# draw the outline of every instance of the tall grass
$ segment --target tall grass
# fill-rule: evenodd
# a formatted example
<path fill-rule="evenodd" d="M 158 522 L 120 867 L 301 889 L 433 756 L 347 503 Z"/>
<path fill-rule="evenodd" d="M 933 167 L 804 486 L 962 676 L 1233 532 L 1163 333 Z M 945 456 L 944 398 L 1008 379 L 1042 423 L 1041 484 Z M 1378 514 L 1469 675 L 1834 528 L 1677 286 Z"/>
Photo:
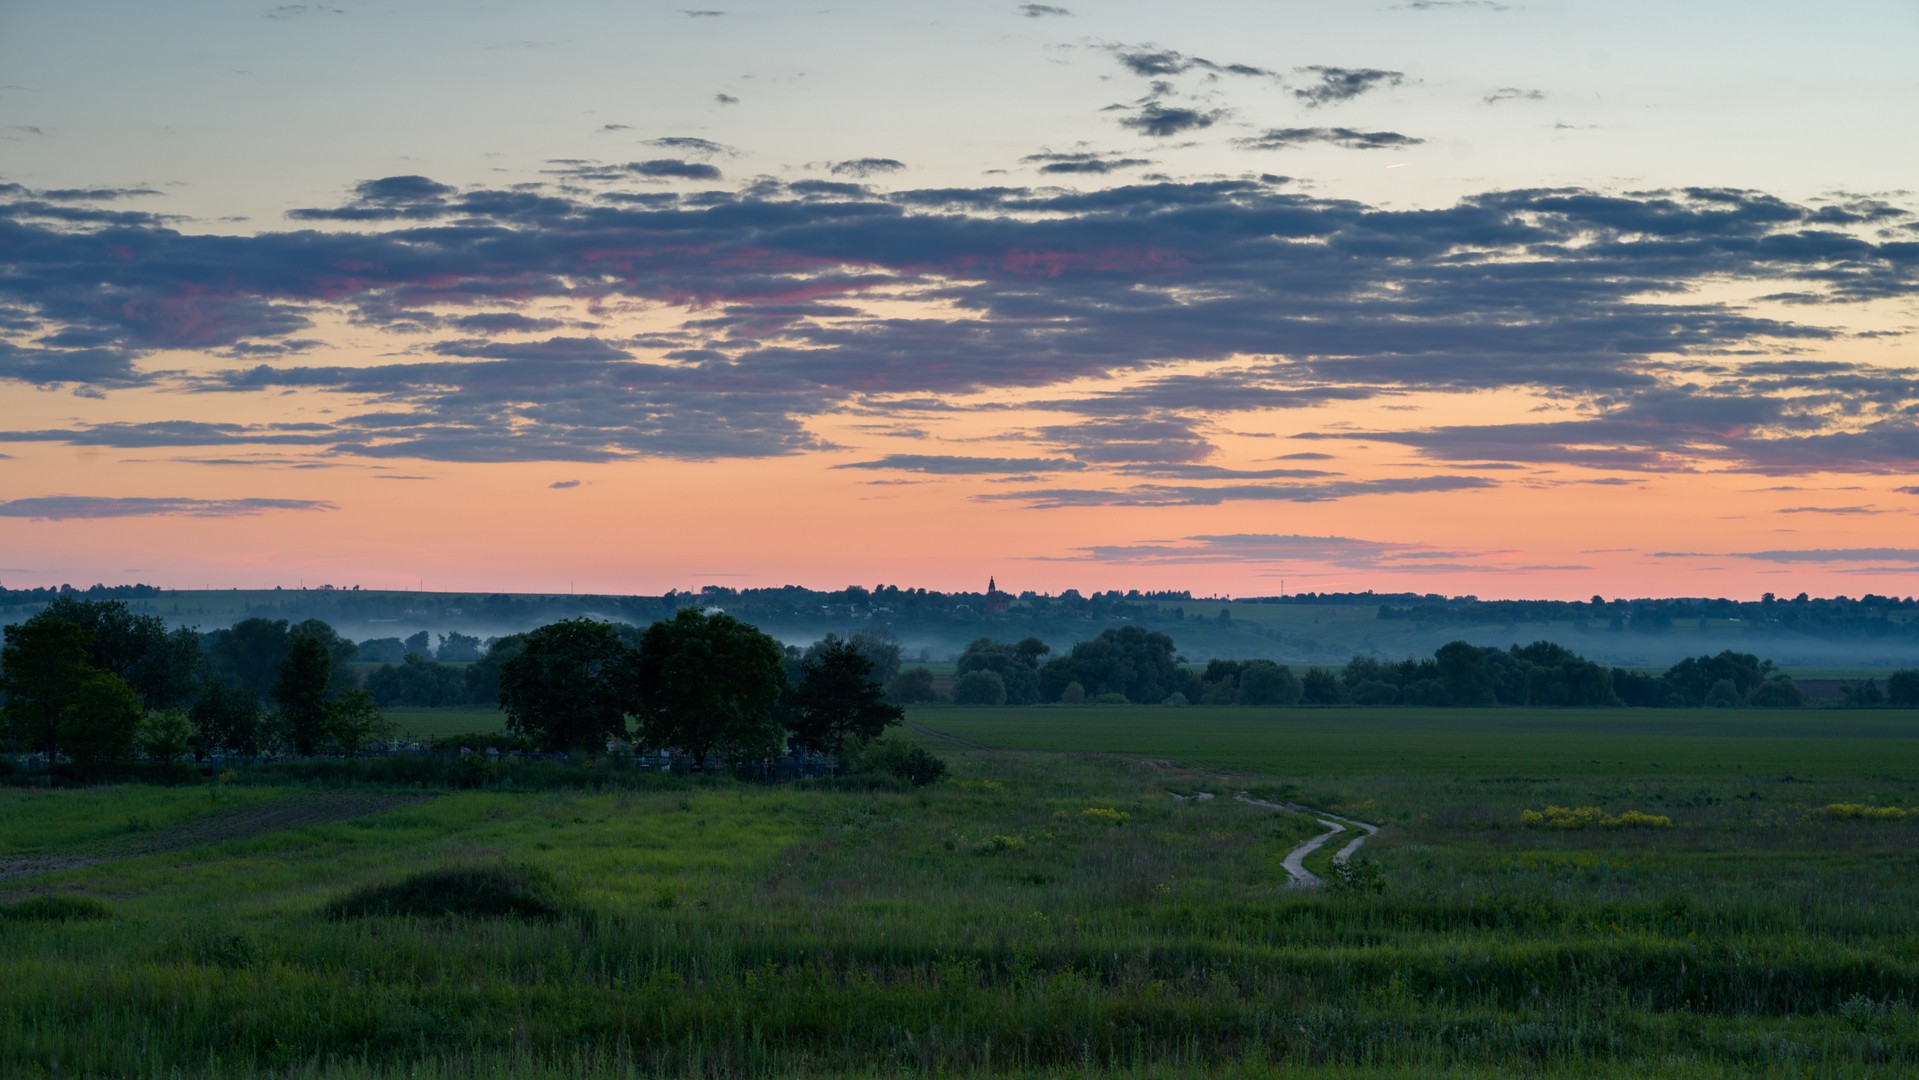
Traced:
<path fill-rule="evenodd" d="M 1902 1075 L 1919 1063 L 1919 823 L 1832 817 L 1829 802 L 1919 803 L 1883 759 L 1813 777 L 1725 777 L 1712 770 L 1484 777 L 1396 754 L 1326 777 L 1283 767 L 1231 776 L 1073 752 L 959 756 L 953 781 L 915 793 L 662 781 L 633 788 L 451 791 L 372 816 L 3 882 L 8 903 L 33 895 L 108 897 L 108 919 L 0 921 L 0 968 L 9 974 L 0 1022 L 0 1072 L 8 1075 L 277 1074 L 314 1077 L 496 1075 L 1293 1075 L 1328 1066 L 1345 1075 Z M 551 921 L 415 914 L 328 920 L 328 905 L 427 868 L 522 861 L 550 878 L 573 914 Z M 1387 823 L 1367 852 L 1385 871 L 1383 895 L 1290 890 L 1277 860 L 1317 824 L 1229 799 L 1177 801 L 1170 794 L 1244 786 Z M 1639 832 L 1527 829 L 1519 812 L 1545 804 L 1658 809 L 1674 826 Z M 9 803 L 24 834 L 42 813 L 76 849 L 106 850 L 111 825 L 144 791 L 101 794 L 97 829 L 77 824 L 85 804 Z M 1231 743 L 1229 726 L 1186 732 L 1188 744 Z M 185 789 L 140 804 L 169 821 L 166 799 L 208 799 Z"/>

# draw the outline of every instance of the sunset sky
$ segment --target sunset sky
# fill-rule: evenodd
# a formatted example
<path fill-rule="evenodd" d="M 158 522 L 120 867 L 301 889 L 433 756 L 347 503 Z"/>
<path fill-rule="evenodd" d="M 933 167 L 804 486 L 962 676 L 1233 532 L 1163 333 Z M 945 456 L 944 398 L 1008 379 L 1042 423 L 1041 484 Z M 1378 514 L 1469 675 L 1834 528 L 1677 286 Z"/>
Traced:
<path fill-rule="evenodd" d="M 1919 3 L 1383 2 L 747 3 L 275 3 L 21 0 L 0 5 L 0 585 L 122 583 L 656 593 L 711 584 L 1035 589 L 1180 588 L 1235 595 L 1374 589 L 1503 597 L 1915 593 L 1919 566 Z"/>

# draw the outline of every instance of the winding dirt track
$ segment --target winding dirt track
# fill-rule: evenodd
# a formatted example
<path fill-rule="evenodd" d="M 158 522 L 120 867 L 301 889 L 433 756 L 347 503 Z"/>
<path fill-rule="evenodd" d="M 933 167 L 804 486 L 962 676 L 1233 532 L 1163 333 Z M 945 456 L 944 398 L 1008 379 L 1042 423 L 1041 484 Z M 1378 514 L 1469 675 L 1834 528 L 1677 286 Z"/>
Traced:
<path fill-rule="evenodd" d="M 1350 828 L 1360 831 L 1333 855 L 1333 862 L 1346 862 L 1365 841 L 1378 832 L 1379 826 L 1295 804 L 1280 804 L 1258 799 L 1243 792 L 1235 796 L 1236 800 L 1247 804 L 1310 815 L 1329 830 L 1302 843 L 1290 851 L 1282 863 L 1293 887 L 1316 887 L 1323 884 L 1323 878 L 1304 867 L 1304 859 L 1336 836 Z"/>
<path fill-rule="evenodd" d="M 1290 887 L 1309 888 L 1324 885 L 1324 879 L 1304 867 L 1304 860 L 1333 838 L 1351 828 L 1358 833 L 1336 851 L 1332 858 L 1335 863 L 1344 863 L 1369 839 L 1379 831 L 1380 826 L 1298 804 L 1281 804 L 1255 798 L 1244 791 L 1235 796 L 1236 801 L 1277 810 L 1306 814 L 1316 819 L 1328 830 L 1298 845 L 1287 854 L 1282 863 L 1288 875 Z M 904 726 L 919 734 L 973 750 L 994 751 L 999 749 L 970 739 L 937 730 L 922 723 L 908 721 Z M 1189 796 L 1173 793 L 1174 799 L 1207 801 L 1215 798 L 1211 793 L 1202 792 Z M 1173 762 L 1150 762 L 1163 767 L 1175 767 Z"/>
<path fill-rule="evenodd" d="M 82 868 L 132 858 L 178 851 L 267 833 L 358 818 L 402 806 L 432 796 L 403 793 L 339 791 L 304 794 L 264 804 L 213 814 L 155 833 L 128 838 L 85 852 L 23 856 L 0 855 L 0 881 L 57 871 Z"/>

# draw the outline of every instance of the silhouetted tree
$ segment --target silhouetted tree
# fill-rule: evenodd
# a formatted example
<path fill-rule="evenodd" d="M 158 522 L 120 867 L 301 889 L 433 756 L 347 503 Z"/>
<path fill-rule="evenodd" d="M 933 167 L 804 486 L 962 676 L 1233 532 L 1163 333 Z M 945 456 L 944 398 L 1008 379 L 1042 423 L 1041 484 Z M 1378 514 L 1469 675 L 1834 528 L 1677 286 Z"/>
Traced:
<path fill-rule="evenodd" d="M 1105 629 L 1097 638 L 1075 644 L 1071 654 L 1071 677 L 1062 682 L 1078 681 L 1094 696 L 1110 693 L 1122 694 L 1132 703 L 1157 704 L 1173 693 L 1186 689 L 1186 682 L 1176 656 L 1173 640 L 1166 635 L 1135 626 Z M 1195 679 L 1194 689 L 1196 694 L 1200 691 Z"/>
<path fill-rule="evenodd" d="M 937 701 L 939 696 L 931 670 L 922 666 L 902 670 L 892 681 L 888 690 L 888 697 L 896 703 L 910 704 Z"/>
<path fill-rule="evenodd" d="M 628 715 L 636 711 L 640 700 L 635 679 L 636 659 L 612 624 L 578 617 L 545 625 L 525 635 L 522 651 L 499 665 L 499 704 L 506 712 L 508 730 L 526 736 L 546 749 L 598 751 L 608 738 L 625 738 Z"/>
<path fill-rule="evenodd" d="M 59 752 L 63 742 L 63 728 L 80 686 L 95 670 L 88 662 L 89 632 L 83 627 L 63 618 L 43 614 L 4 628 L 4 649 L 0 651 L 0 687 L 5 690 L 5 719 L 14 741 L 46 753 L 50 762 Z"/>
<path fill-rule="evenodd" d="M 139 695 L 125 680 L 109 672 L 89 669 L 72 691 L 61 718 L 61 748 L 81 772 L 97 772 L 126 759 L 135 741 L 144 713 Z"/>
<path fill-rule="evenodd" d="M 884 700 L 883 686 L 872 677 L 873 664 L 854 643 L 829 635 L 801 663 L 802 680 L 793 692 L 788 724 L 800 744 L 841 755 L 849 739 L 858 745 L 877 737 L 889 726 L 901 722 L 905 710 Z"/>
<path fill-rule="evenodd" d="M 642 738 L 650 746 L 677 746 L 703 762 L 708 754 L 717 752 L 738 758 L 760 758 L 779 751 L 785 737 L 777 713 L 785 683 L 781 647 L 774 639 L 724 613 L 707 614 L 690 607 L 648 627 L 641 638 L 636 687 Z"/>
<path fill-rule="evenodd" d="M 259 699 L 251 692 L 223 682 L 214 682 L 204 686 L 189 712 L 197 737 L 198 747 L 201 753 L 225 752 L 250 756 L 259 753 L 262 731 Z"/>
<path fill-rule="evenodd" d="M 290 637 L 273 693 L 295 751 L 303 756 L 316 753 L 326 736 L 328 687 L 331 674 L 331 660 L 326 643 L 317 637 L 303 634 Z"/>
<path fill-rule="evenodd" d="M 169 631 L 160 617 L 133 613 L 124 602 L 116 600 L 92 600 L 63 596 L 51 601 L 40 615 L 65 619 L 89 631 L 88 660 L 92 667 L 120 676 L 139 694 L 146 708 L 161 709 L 182 703 L 192 696 L 201 653 L 199 634 L 187 629 Z"/>
<path fill-rule="evenodd" d="M 956 680 L 954 688 L 954 701 L 963 705 L 1003 705 L 1007 703 L 1006 687 L 999 673 L 985 669 L 978 669 L 961 676 Z"/>
<path fill-rule="evenodd" d="M 1237 704 L 1253 706 L 1292 706 L 1299 702 L 1304 692 L 1301 682 L 1287 667 L 1264 660 L 1256 660 L 1245 663 L 1238 680 Z"/>

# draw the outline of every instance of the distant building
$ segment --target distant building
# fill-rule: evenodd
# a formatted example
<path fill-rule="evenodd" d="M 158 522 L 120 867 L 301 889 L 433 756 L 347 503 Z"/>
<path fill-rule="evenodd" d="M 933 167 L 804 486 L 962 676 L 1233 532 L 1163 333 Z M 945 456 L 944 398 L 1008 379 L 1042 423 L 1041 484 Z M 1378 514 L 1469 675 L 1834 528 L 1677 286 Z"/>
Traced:
<path fill-rule="evenodd" d="M 984 604 L 984 611 L 989 614 L 1004 614 L 1009 613 L 1012 596 L 999 590 L 996 584 L 996 579 L 989 576 L 989 584 Z"/>

